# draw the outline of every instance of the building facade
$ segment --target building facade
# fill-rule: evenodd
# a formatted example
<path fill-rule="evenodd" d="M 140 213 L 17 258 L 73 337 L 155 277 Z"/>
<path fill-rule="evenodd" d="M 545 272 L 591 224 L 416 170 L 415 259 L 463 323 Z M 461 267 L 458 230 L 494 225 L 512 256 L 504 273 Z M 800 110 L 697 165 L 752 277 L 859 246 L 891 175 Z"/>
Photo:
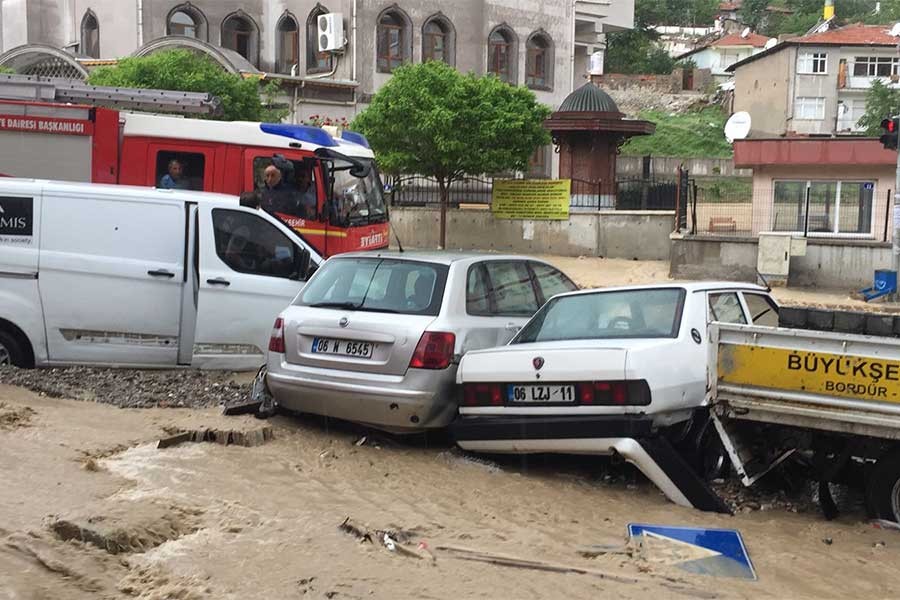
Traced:
<path fill-rule="evenodd" d="M 868 25 L 854 25 L 789 40 L 729 67 L 735 73 L 734 111 L 747 111 L 751 115 L 753 135 L 817 135 L 860 133 L 858 121 L 865 111 L 865 94 L 876 80 L 896 88 L 900 72 L 900 61 L 896 49 L 897 39 L 888 34 L 888 26 Z"/>
<path fill-rule="evenodd" d="M 720 82 L 730 79 L 732 75 L 727 69 L 735 64 L 763 51 L 770 38 L 754 33 L 746 31 L 739 34 L 728 34 L 710 43 L 675 57 L 680 61 L 691 60 L 699 69 L 709 69 L 714 79 Z"/>
<path fill-rule="evenodd" d="M 390 77 L 391 71 L 402 63 L 442 59 L 464 72 L 495 73 L 503 80 L 533 88 L 539 100 L 555 108 L 573 88 L 573 82 L 581 84 L 591 53 L 603 49 L 605 32 L 633 26 L 633 0 L 456 0 L 452 2 L 417 0 L 390 2 L 367 0 L 142 0 L 5 0 L 0 3 L 0 53 L 27 46 L 44 45 L 70 52 L 86 69 L 109 60 L 181 45 L 206 51 L 235 71 L 280 75 L 287 84 L 296 84 L 295 119 L 302 120 L 328 106 L 332 117 L 351 117 Z M 335 51 L 318 51 L 318 17 L 336 13 L 341 30 Z"/>

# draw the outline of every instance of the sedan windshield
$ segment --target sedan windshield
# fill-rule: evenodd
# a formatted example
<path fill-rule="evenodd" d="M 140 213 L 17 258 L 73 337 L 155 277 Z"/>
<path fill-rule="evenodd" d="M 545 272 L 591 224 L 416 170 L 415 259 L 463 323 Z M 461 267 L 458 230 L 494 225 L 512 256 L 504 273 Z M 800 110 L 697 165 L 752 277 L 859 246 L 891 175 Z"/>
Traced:
<path fill-rule="evenodd" d="M 326 262 L 305 287 L 295 304 L 309 307 L 436 316 L 440 309 L 448 270 L 445 265 L 403 260 L 375 258 L 333 258 Z"/>
<path fill-rule="evenodd" d="M 552 299 L 542 308 L 510 344 L 518 344 L 548 341 L 598 339 L 643 338 L 662 338 L 677 337 L 685 295 L 683 288 L 666 288 L 603 292 L 565 296 Z"/>

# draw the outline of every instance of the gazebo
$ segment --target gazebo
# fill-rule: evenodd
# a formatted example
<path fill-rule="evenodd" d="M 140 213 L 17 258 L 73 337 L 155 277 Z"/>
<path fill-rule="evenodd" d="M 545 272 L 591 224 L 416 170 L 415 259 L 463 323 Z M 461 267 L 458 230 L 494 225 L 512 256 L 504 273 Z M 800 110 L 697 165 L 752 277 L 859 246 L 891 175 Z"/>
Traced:
<path fill-rule="evenodd" d="M 648 121 L 628 119 L 619 110 L 613 99 L 593 82 L 588 82 L 570 94 L 561 105 L 544 123 L 544 127 L 551 131 L 553 142 L 560 156 L 559 167 L 559 178 L 572 180 L 572 207 L 610 208 L 615 206 L 616 184 L 616 158 L 620 147 L 629 137 L 652 134 L 655 130 L 655 124 Z"/>

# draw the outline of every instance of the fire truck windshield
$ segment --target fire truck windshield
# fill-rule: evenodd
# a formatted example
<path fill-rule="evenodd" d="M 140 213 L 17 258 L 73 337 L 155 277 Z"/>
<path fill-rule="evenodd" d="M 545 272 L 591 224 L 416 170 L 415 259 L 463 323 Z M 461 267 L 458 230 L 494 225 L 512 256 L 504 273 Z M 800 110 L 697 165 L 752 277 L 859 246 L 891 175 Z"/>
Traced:
<path fill-rule="evenodd" d="M 341 226 L 358 226 L 386 222 L 387 216 L 383 192 L 383 185 L 373 160 L 368 159 L 354 159 L 363 164 L 367 169 L 359 169 L 357 165 L 341 160 L 333 160 L 332 165 L 333 186 L 330 194 L 332 203 L 330 217 L 332 223 Z M 366 171 L 365 176 L 359 177 L 354 175 L 362 171 Z"/>

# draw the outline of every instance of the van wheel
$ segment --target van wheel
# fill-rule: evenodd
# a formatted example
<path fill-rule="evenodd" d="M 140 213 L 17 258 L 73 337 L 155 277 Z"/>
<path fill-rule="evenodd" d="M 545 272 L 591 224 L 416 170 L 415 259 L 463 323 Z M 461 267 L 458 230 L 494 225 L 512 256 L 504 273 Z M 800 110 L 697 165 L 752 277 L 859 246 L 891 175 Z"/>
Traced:
<path fill-rule="evenodd" d="M 866 499 L 870 513 L 876 518 L 900 523 L 900 451 L 895 450 L 886 454 L 879 459 L 870 473 L 866 487 Z"/>
<path fill-rule="evenodd" d="M 27 356 L 20 343 L 15 337 L 5 330 L 0 329 L 0 366 L 4 366 L 11 365 L 19 367 L 27 367 Z"/>

